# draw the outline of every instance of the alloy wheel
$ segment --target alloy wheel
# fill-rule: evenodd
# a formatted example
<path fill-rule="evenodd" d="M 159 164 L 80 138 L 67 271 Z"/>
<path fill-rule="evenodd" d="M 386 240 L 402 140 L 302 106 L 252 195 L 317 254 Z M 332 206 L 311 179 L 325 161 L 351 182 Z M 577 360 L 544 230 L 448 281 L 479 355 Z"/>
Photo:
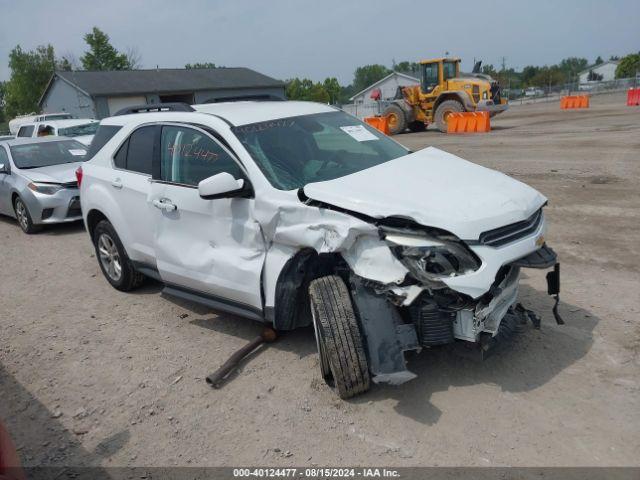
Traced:
<path fill-rule="evenodd" d="M 22 229 L 26 231 L 29 226 L 29 222 L 28 215 L 26 207 L 21 199 L 17 199 L 15 203 L 15 210 L 18 221 Z"/>
<path fill-rule="evenodd" d="M 98 251 L 102 267 L 112 281 L 118 282 L 122 275 L 122 267 L 118 251 L 114 241 L 108 234 L 102 233 L 98 239 Z"/>

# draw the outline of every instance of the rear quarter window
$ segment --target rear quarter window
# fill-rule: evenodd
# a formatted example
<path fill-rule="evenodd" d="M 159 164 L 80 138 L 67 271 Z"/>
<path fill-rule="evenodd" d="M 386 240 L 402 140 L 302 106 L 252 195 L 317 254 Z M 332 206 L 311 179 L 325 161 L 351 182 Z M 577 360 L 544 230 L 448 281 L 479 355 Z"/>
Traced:
<path fill-rule="evenodd" d="M 89 148 L 86 156 L 86 160 L 89 160 L 95 156 L 104 146 L 121 128 L 120 126 L 100 125 L 93 139 Z"/>
<path fill-rule="evenodd" d="M 19 137 L 31 137 L 33 133 L 35 126 L 33 125 L 29 125 L 31 126 L 26 126 L 20 127 L 20 128 L 17 135 Z"/>

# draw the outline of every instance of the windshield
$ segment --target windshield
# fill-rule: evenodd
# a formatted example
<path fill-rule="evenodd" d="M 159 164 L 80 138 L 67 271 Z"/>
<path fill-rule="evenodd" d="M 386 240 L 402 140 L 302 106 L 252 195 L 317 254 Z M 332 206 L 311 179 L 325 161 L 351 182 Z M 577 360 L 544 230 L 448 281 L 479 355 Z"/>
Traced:
<path fill-rule="evenodd" d="M 407 150 L 375 129 L 340 111 L 273 120 L 241 126 L 232 129 L 272 185 L 279 190 L 290 190 L 300 188 L 309 183 L 334 179 L 378 165 L 407 154 Z"/>
<path fill-rule="evenodd" d="M 84 161 L 86 153 L 86 146 L 74 140 L 65 140 L 61 141 L 26 144 L 22 145 L 15 145 L 10 147 L 11 153 L 15 166 L 20 169 L 28 169 L 82 161 Z"/>
<path fill-rule="evenodd" d="M 72 137 L 84 135 L 94 135 L 98 128 L 100 122 L 94 122 L 90 123 L 64 128 L 58 128 L 58 136 L 63 136 Z"/>

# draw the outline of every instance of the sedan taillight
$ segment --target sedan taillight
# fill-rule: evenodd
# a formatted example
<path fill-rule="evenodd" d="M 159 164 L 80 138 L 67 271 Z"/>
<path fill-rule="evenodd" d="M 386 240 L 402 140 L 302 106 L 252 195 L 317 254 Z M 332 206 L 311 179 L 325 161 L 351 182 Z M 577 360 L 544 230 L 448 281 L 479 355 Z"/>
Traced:
<path fill-rule="evenodd" d="M 83 176 L 83 171 L 81 166 L 77 168 L 77 169 L 75 172 L 76 177 L 78 186 L 79 188 L 81 185 L 81 184 Z"/>

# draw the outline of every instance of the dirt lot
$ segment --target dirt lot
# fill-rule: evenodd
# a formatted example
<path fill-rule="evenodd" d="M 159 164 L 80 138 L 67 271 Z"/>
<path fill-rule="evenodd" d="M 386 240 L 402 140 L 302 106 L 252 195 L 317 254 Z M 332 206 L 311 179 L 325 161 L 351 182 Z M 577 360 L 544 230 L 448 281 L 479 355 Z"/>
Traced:
<path fill-rule="evenodd" d="M 433 131 L 401 135 L 398 140 L 416 150 L 430 144 L 528 182 L 550 198 L 548 242 L 559 252 L 563 266 L 561 312 L 568 324 L 555 325 L 542 271 L 527 271 L 521 300 L 543 316 L 542 330 L 525 332 L 506 350 L 481 364 L 441 350 L 426 351 L 409 363 L 420 378 L 399 387 L 377 387 L 353 401 L 340 401 L 320 380 L 312 330 L 296 331 L 255 355 L 222 390 L 211 390 L 203 378 L 261 329 L 256 324 L 159 295 L 161 286 L 152 283 L 134 294 L 117 293 L 103 278 L 81 225 L 50 228 L 36 236 L 24 236 L 12 219 L 0 218 L 0 416 L 15 439 L 26 465 L 480 465 L 608 465 L 640 465 L 640 108 L 625 107 L 623 95 L 596 96 L 589 111 L 560 111 L 557 103 L 518 106 L 496 119 L 490 135 L 448 136 Z"/>

